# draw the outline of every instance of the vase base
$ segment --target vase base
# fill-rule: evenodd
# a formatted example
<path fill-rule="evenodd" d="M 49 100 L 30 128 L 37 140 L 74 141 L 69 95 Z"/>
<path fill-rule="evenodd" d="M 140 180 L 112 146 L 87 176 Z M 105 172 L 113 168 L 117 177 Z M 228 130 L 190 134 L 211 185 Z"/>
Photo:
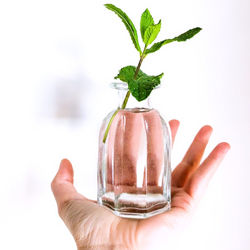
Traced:
<path fill-rule="evenodd" d="M 130 194 L 124 193 L 116 199 L 112 199 L 111 193 L 107 193 L 106 195 L 99 198 L 98 203 L 108 208 L 116 215 L 120 217 L 126 218 L 139 219 L 144 219 L 165 212 L 171 208 L 171 202 L 166 200 L 166 198 L 160 194 L 149 194 L 145 195 L 139 194 Z"/>
<path fill-rule="evenodd" d="M 153 216 L 164 212 L 169 210 L 171 207 L 170 203 L 166 204 L 165 203 L 164 207 L 159 208 L 150 212 L 144 211 L 136 211 L 132 212 L 126 211 L 128 212 L 123 211 L 113 210 L 113 213 L 118 216 L 123 218 L 140 219 L 145 219 Z"/>

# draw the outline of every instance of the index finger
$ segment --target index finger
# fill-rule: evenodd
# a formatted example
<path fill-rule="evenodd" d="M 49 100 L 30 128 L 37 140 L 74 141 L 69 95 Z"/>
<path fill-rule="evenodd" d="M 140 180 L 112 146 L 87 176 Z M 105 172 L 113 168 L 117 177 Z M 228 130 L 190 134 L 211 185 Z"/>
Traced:
<path fill-rule="evenodd" d="M 197 199 L 199 197 L 200 197 L 205 190 L 210 180 L 221 162 L 230 148 L 230 144 L 224 142 L 219 144 L 218 144 L 201 165 L 196 171 L 190 179 L 185 186 L 185 190 L 193 197 Z"/>

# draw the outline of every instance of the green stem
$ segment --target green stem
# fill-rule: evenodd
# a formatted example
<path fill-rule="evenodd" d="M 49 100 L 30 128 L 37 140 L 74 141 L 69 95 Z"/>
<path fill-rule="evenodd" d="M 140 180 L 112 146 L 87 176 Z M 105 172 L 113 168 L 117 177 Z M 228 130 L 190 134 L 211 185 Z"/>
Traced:
<path fill-rule="evenodd" d="M 111 126 L 113 120 L 116 115 L 120 109 L 120 107 L 118 107 L 116 111 L 113 114 L 111 118 L 105 131 L 105 133 L 103 139 L 103 143 L 105 143 L 108 135 L 109 130 Z M 141 56 L 140 55 L 140 60 L 137 67 L 135 73 L 134 78 L 135 80 L 139 72 L 142 62 L 145 57 L 144 53 L 146 49 L 146 45 L 145 47 Z M 121 109 L 125 109 L 129 98 L 130 96 L 130 91 L 128 90 L 126 94 L 125 98 L 122 104 Z"/>
<path fill-rule="evenodd" d="M 127 91 L 125 98 L 122 104 L 122 107 L 120 108 L 124 109 L 126 106 L 130 95 L 130 91 Z"/>
<path fill-rule="evenodd" d="M 142 62 L 144 58 L 143 55 L 140 57 L 140 60 L 136 69 L 135 76 L 134 74 L 134 78 L 135 80 L 139 72 Z M 124 109 L 126 107 L 128 100 L 130 96 L 130 91 L 128 90 L 126 94 L 125 98 L 122 105 L 122 109 Z"/>
<path fill-rule="evenodd" d="M 134 74 L 134 78 L 135 80 L 139 72 L 142 62 L 144 58 L 144 56 L 142 53 L 142 57 L 141 55 L 140 60 L 136 69 L 135 76 Z M 144 50 L 145 52 L 145 49 Z"/>
<path fill-rule="evenodd" d="M 107 138 L 110 127 L 113 120 L 116 115 L 120 109 L 121 108 L 117 108 L 117 109 L 113 114 L 111 118 L 105 131 L 105 133 L 103 139 L 103 143 L 105 143 Z"/>

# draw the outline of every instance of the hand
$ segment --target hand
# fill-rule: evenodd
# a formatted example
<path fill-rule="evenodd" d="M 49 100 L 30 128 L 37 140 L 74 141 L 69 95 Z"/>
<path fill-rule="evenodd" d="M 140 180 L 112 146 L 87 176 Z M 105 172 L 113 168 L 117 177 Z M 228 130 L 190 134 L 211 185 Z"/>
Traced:
<path fill-rule="evenodd" d="M 62 160 L 59 170 L 52 183 L 52 188 L 58 207 L 59 214 L 71 232 L 76 242 L 78 249 L 151 249 L 160 238 L 166 239 L 170 238 L 173 233 L 177 235 L 180 229 L 188 219 L 194 210 L 194 208 L 203 194 L 211 178 L 230 147 L 228 143 L 222 143 L 218 144 L 204 161 L 200 164 L 205 149 L 213 129 L 209 126 L 204 126 L 197 134 L 180 164 L 174 170 L 172 174 L 172 195 L 171 210 L 144 220 L 126 219 L 118 217 L 107 209 L 98 205 L 96 201 L 90 200 L 77 192 L 73 185 L 73 169 L 71 164 L 67 159 Z M 180 123 L 176 120 L 171 120 L 170 126 L 172 132 L 173 142 Z"/>

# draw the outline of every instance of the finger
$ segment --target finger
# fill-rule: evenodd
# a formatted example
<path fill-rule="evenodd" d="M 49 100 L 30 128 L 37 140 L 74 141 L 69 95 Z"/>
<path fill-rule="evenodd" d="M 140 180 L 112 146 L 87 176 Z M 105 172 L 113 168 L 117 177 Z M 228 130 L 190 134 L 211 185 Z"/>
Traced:
<path fill-rule="evenodd" d="M 60 214 L 61 209 L 66 202 L 70 200 L 77 199 L 84 199 L 84 196 L 80 195 L 76 190 L 73 185 L 73 169 L 71 164 L 67 159 L 63 159 L 61 162 L 59 169 L 56 175 L 51 184 L 51 187 L 57 203 L 59 212 Z"/>
<path fill-rule="evenodd" d="M 172 140 L 172 146 L 174 143 L 175 139 L 180 123 L 178 120 L 171 120 L 170 122 L 169 120 L 169 125 L 171 130 Z"/>
<path fill-rule="evenodd" d="M 205 190 L 210 180 L 220 164 L 223 159 L 230 148 L 229 144 L 224 142 L 217 145 L 214 149 L 204 161 L 201 165 L 199 169 L 195 172 L 188 182 L 185 187 L 186 192 L 188 192 L 192 197 L 196 198 L 200 197 Z"/>
<path fill-rule="evenodd" d="M 172 177 L 172 182 L 174 186 L 180 187 L 184 186 L 188 179 L 197 168 L 198 168 L 206 147 L 212 132 L 212 128 L 210 126 L 206 125 L 207 126 L 202 127 L 195 137 L 190 147 L 189 148 L 180 164 L 177 166 L 173 172 Z"/>

